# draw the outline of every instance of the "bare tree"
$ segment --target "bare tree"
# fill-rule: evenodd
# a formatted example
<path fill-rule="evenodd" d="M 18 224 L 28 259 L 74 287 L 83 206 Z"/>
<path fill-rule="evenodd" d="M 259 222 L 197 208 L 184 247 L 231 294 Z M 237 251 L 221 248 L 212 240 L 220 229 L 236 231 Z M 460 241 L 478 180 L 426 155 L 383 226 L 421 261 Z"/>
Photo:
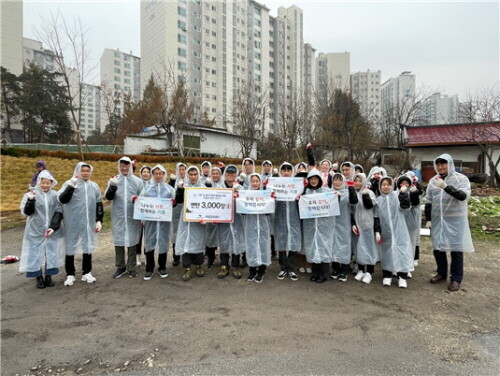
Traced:
<path fill-rule="evenodd" d="M 88 82 L 89 76 L 95 67 L 88 66 L 89 54 L 87 35 L 88 29 L 81 23 L 80 19 L 74 19 L 71 25 L 58 12 L 47 18 L 42 18 L 42 24 L 41 29 L 37 31 L 37 35 L 44 45 L 54 53 L 54 59 L 57 71 L 60 73 L 70 99 L 70 114 L 74 126 L 78 152 L 83 160 L 82 145 L 82 138 L 80 129 L 81 123 L 81 113 L 82 107 L 87 99 L 84 90 L 84 82 Z M 66 65 L 64 58 L 64 54 L 67 50 L 70 53 L 65 57 L 70 66 Z"/>
<path fill-rule="evenodd" d="M 268 102 L 267 93 L 260 95 L 256 94 L 256 89 L 253 83 L 242 83 L 235 90 L 230 114 L 234 125 L 234 129 L 239 136 L 240 150 L 243 156 L 249 156 L 255 143 L 262 133 L 264 122 L 266 119 L 268 107 Z"/>
<path fill-rule="evenodd" d="M 430 96 L 430 90 L 421 87 L 414 96 L 405 96 L 401 98 L 395 103 L 387 102 L 383 101 L 382 103 L 380 124 L 379 128 L 382 145 L 386 147 L 403 147 L 405 143 L 404 136 L 404 126 L 410 126 L 421 125 L 425 123 L 425 119 L 420 109 L 422 105 Z"/>

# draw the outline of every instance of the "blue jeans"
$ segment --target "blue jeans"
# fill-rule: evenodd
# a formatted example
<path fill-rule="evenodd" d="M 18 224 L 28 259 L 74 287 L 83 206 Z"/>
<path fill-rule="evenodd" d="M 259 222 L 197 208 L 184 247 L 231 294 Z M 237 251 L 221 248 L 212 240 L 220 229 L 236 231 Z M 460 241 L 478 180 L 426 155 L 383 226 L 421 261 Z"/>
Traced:
<path fill-rule="evenodd" d="M 36 278 L 43 275 L 42 270 L 41 268 L 39 271 L 31 272 L 26 272 L 26 277 L 29 278 Z M 49 269 L 46 269 L 45 271 L 45 275 L 56 275 L 59 273 L 59 269 L 57 268 L 53 268 Z"/>
<path fill-rule="evenodd" d="M 463 252 L 451 252 L 451 265 L 450 267 L 451 281 L 462 282 L 463 276 Z M 437 274 L 441 275 L 442 277 L 446 278 L 448 274 L 448 269 L 447 252 L 442 252 L 438 250 L 434 250 L 434 256 L 436 261 L 437 267 Z"/>

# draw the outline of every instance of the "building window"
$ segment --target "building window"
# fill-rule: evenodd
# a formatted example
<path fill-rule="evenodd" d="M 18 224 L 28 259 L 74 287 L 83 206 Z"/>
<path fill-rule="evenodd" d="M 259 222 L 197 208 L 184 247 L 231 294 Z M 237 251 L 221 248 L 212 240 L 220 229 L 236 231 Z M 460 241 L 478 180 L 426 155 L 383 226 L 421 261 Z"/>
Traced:
<path fill-rule="evenodd" d="M 186 49 L 180 48 L 178 48 L 178 55 L 182 57 L 186 57 Z"/>
<path fill-rule="evenodd" d="M 186 63 L 182 62 L 178 62 L 178 69 L 182 71 L 186 71 L 187 69 Z"/>
<path fill-rule="evenodd" d="M 114 73 L 120 74 L 121 72 L 122 71 L 118 68 L 114 68 Z"/>
<path fill-rule="evenodd" d="M 178 42 L 184 44 L 188 43 L 187 42 L 186 36 L 178 34 Z"/>
<path fill-rule="evenodd" d="M 186 9 L 181 7 L 178 7 L 178 15 L 186 17 L 187 13 L 186 14 Z"/>
<path fill-rule="evenodd" d="M 178 20 L 178 28 L 183 29 L 181 30 L 186 31 L 187 29 L 187 27 L 186 22 Z"/>

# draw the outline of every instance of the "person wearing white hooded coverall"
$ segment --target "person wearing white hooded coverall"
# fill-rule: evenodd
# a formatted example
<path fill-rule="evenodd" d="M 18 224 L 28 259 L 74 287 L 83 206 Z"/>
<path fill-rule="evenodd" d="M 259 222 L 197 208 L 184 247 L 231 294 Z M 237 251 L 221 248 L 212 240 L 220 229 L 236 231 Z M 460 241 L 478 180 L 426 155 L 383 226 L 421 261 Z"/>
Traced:
<path fill-rule="evenodd" d="M 207 258 L 207 266 L 209 269 L 213 266 L 216 257 L 215 254 L 218 244 L 217 228 L 217 224 L 213 223 L 206 223 L 207 236 L 207 240 L 206 249 L 205 253 Z M 224 182 L 222 176 L 222 170 L 218 167 L 212 167 L 211 172 L 211 183 L 207 184 L 207 182 L 205 182 L 206 187 L 219 188 L 224 188 Z"/>
<path fill-rule="evenodd" d="M 47 169 L 38 174 L 35 188 L 24 195 L 20 205 L 21 214 L 27 217 L 23 239 L 19 271 L 25 273 L 27 278 L 36 278 L 36 287 L 42 288 L 55 286 L 51 277 L 59 273 L 59 267 L 63 266 L 64 254 L 64 245 L 63 232 L 59 230 L 63 215 L 62 205 L 57 201 L 57 193 L 52 188 L 58 183 Z M 45 278 L 44 280 L 42 269 L 45 265 Z"/>
<path fill-rule="evenodd" d="M 266 269 L 271 264 L 270 243 L 270 239 L 269 214 L 246 214 L 244 220 L 244 234 L 247 259 L 249 267 L 249 274 L 247 281 L 251 282 L 262 283 Z M 249 190 L 258 190 L 263 188 L 262 183 L 261 176 L 257 173 L 253 173 L 249 175 L 250 186 Z"/>
<path fill-rule="evenodd" d="M 288 275 L 293 282 L 299 279 L 295 271 L 297 253 L 301 251 L 302 245 L 301 223 L 299 213 L 298 205 L 297 201 L 276 201 L 274 219 L 275 245 L 278 253 L 280 268 L 277 278 L 282 280 Z M 293 165 L 287 162 L 285 162 L 280 165 L 279 171 L 280 177 L 293 177 Z"/>
<path fill-rule="evenodd" d="M 158 273 L 161 278 L 168 278 L 167 268 L 166 270 L 167 252 L 169 247 L 170 229 L 170 222 L 164 221 L 144 221 L 145 254 L 146 258 L 146 273 L 143 278 L 145 280 L 150 280 L 153 276 L 155 264 L 154 255 L 156 249 L 158 252 Z M 141 195 L 143 197 L 169 199 L 173 201 L 175 207 L 175 202 L 174 198 L 175 192 L 173 188 L 166 183 L 166 170 L 162 165 L 158 164 L 152 168 L 153 182 L 149 184 L 142 190 Z"/>
<path fill-rule="evenodd" d="M 352 254 L 351 243 L 352 238 L 351 233 L 354 223 L 354 218 L 352 217 L 353 209 L 358 203 L 358 197 L 354 187 L 354 181 L 346 179 L 345 175 L 335 172 L 332 178 L 333 182 L 333 191 L 337 194 L 338 198 L 340 215 L 332 217 L 333 223 L 333 240 L 332 263 L 332 272 L 330 275 L 331 278 L 342 282 L 346 282 L 350 267 L 351 255 Z"/>
<path fill-rule="evenodd" d="M 203 266 L 207 234 L 205 226 L 203 222 L 185 222 L 182 213 L 179 222 L 179 226 L 177 232 L 177 242 L 175 251 L 177 255 L 182 256 L 182 263 L 185 270 L 182 277 L 183 281 L 188 281 L 192 276 L 191 267 L 194 263 L 196 267 L 196 274 L 199 278 L 204 276 Z M 180 182 L 176 192 L 176 203 L 184 203 L 184 196 L 185 188 L 197 187 L 200 188 L 205 186 L 200 181 L 200 173 L 198 168 L 194 166 L 190 166 L 186 172 L 188 179 L 186 183 Z"/>
<path fill-rule="evenodd" d="M 273 163 L 269 160 L 265 160 L 261 165 L 261 172 L 260 176 L 263 186 L 266 187 L 268 183 L 268 179 L 271 177 L 278 177 L 279 175 L 274 173 L 273 168 Z M 269 222 L 271 238 L 271 255 L 272 259 L 276 259 L 275 241 L 274 234 L 274 214 L 269 215 L 271 216 L 266 216 Z"/>
<path fill-rule="evenodd" d="M 448 154 L 443 154 L 434 160 L 434 165 L 437 175 L 430 180 L 427 188 L 425 209 L 426 225 L 431 231 L 432 243 L 437 266 L 437 275 L 430 280 L 431 284 L 446 281 L 448 273 L 447 257 L 446 252 L 451 252 L 451 280 L 448 286 L 448 291 L 458 291 L 463 278 L 463 253 L 469 253 L 474 251 L 468 220 L 468 202 L 471 192 L 470 182 L 466 176 L 455 171 L 453 158 Z"/>
<path fill-rule="evenodd" d="M 140 168 L 139 173 L 139 177 L 143 183 L 143 189 L 144 189 L 155 181 L 152 177 L 151 167 L 146 165 L 145 165 Z M 143 243 L 144 227 L 144 223 L 141 223 L 141 233 L 139 238 L 139 242 L 136 248 L 136 265 L 139 266 L 142 264 L 141 257 L 141 253 L 143 253 Z"/>
<path fill-rule="evenodd" d="M 66 181 L 58 193 L 58 200 L 63 206 L 65 242 L 66 247 L 65 267 L 67 278 L 63 285 L 68 286 L 73 286 L 75 279 L 75 266 L 74 259 L 76 254 L 82 254 L 83 259 L 82 264 L 82 281 L 89 283 L 93 283 L 97 280 L 92 274 L 92 254 L 98 245 L 98 234 L 101 230 L 104 213 L 100 189 L 96 183 L 90 180 L 93 168 L 90 164 L 83 162 L 79 162 L 76 166 L 71 179 Z"/>
<path fill-rule="evenodd" d="M 307 261 L 312 264 L 312 275 L 309 279 L 313 282 L 322 283 L 328 279 L 329 271 L 329 264 L 332 260 L 332 253 L 333 237 L 332 226 L 333 222 L 331 217 L 316 218 L 303 219 L 303 245 Z M 327 187 L 322 187 L 322 180 L 319 170 L 313 169 L 308 173 L 307 178 L 308 184 L 304 191 L 303 195 L 311 195 L 323 193 L 332 191 Z"/>
<path fill-rule="evenodd" d="M 377 203 L 380 222 L 382 250 L 381 253 L 381 262 L 383 270 L 383 286 L 391 286 L 393 274 L 396 273 L 398 277 L 398 284 L 400 288 L 407 288 L 407 283 L 408 273 L 414 271 L 413 260 L 413 252 L 409 234 L 404 217 L 404 211 L 410 209 L 410 200 L 404 193 L 393 191 L 393 179 L 389 177 L 383 177 L 380 181 L 380 195 L 377 199 Z"/>
<path fill-rule="evenodd" d="M 173 251 L 173 259 L 172 266 L 177 267 L 180 263 L 180 256 L 176 254 L 175 249 L 176 245 L 177 233 L 179 222 L 182 215 L 183 209 L 183 203 L 177 202 L 177 205 L 173 208 L 172 217 L 172 223 L 171 227 L 172 231 L 171 235 L 171 239 Z M 183 163 L 177 163 L 176 167 L 175 176 L 170 177 L 170 184 L 177 192 L 178 186 L 187 182 L 187 178 L 186 174 L 187 166 Z"/>
<path fill-rule="evenodd" d="M 118 168 L 119 174 L 109 180 L 107 189 L 105 193 L 105 198 L 112 202 L 112 232 L 115 249 L 115 263 L 118 270 L 111 276 L 115 279 L 119 278 L 128 271 L 130 277 L 134 279 L 137 275 L 136 269 L 136 247 L 139 242 L 141 223 L 140 221 L 133 219 L 134 200 L 141 192 L 143 188 L 143 182 L 136 176 L 132 172 L 132 161 L 127 157 L 122 157 L 118 162 Z M 127 248 L 127 262 L 125 259 L 125 248 Z"/>

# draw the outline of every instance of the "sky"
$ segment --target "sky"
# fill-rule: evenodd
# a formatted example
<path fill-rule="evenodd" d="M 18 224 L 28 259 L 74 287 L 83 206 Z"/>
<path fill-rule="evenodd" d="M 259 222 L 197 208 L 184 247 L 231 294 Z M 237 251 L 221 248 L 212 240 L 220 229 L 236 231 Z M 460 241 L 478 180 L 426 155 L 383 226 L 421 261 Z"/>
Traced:
<path fill-rule="evenodd" d="M 351 52 L 351 72 L 371 70 L 381 70 L 382 82 L 405 71 L 410 71 L 416 75 L 417 86 L 429 92 L 439 92 L 465 99 L 468 93 L 472 94 L 495 87 L 498 91 L 500 68 L 500 1 L 467 2 L 407 1 L 283 1 L 259 1 L 271 9 L 271 15 L 276 16 L 278 7 L 296 5 L 304 11 L 304 42 L 310 43 L 318 52 Z M 24 11 L 23 28 L 25 37 L 37 39 L 37 30 L 41 29 L 42 19 L 58 12 L 69 22 L 79 17 L 80 21 L 87 28 L 91 63 L 97 67 L 89 78 L 92 83 L 99 83 L 99 60 L 104 48 L 119 49 L 140 56 L 140 8 L 138 0 L 118 1 L 79 1 L 71 0 L 57 1 L 23 0 Z"/>

